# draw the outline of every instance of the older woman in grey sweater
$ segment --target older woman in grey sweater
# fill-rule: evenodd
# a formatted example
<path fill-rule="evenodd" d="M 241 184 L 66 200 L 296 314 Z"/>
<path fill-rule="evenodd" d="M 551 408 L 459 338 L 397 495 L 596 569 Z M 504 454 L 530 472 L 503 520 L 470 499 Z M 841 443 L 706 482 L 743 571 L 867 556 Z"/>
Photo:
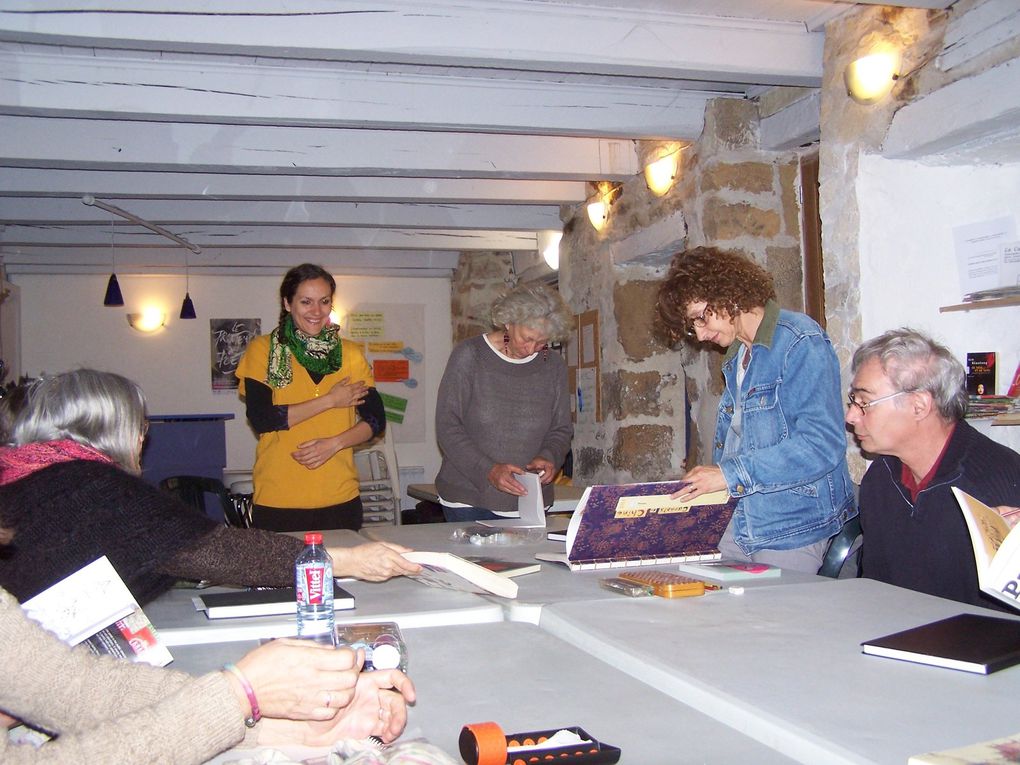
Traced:
<path fill-rule="evenodd" d="M 443 458 L 436 485 L 447 521 L 466 521 L 517 516 L 517 497 L 527 493 L 517 476 L 527 471 L 539 472 L 546 506 L 552 503 L 552 482 L 570 447 L 572 430 L 565 364 L 559 353 L 549 351 L 548 342 L 565 339 L 573 319 L 561 297 L 548 286 L 520 285 L 499 299 L 492 308 L 493 330 L 462 342 L 452 351 L 438 393 L 436 421 L 437 438 Z"/>

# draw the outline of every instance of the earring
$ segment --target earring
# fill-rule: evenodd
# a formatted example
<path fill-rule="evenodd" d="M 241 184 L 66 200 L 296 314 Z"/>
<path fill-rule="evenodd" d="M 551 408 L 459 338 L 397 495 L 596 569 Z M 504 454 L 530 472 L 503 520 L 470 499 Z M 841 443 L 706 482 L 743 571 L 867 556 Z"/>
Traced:
<path fill-rule="evenodd" d="M 549 349 L 549 345 L 547 342 L 543 347 L 543 361 L 546 361 L 548 358 Z"/>
<path fill-rule="evenodd" d="M 509 357 L 509 345 L 510 337 L 508 332 L 508 328 L 505 328 L 503 337 L 504 343 L 504 355 Z"/>

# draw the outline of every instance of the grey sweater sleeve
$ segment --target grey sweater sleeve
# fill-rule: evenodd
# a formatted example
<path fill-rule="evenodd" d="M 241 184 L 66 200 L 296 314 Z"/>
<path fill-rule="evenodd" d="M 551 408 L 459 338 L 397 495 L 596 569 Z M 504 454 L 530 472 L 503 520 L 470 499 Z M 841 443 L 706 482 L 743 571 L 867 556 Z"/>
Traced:
<path fill-rule="evenodd" d="M 486 454 L 484 444 L 475 439 L 466 426 L 463 416 L 472 406 L 482 406 L 485 402 L 472 401 L 470 380 L 477 371 L 473 362 L 474 354 L 467 342 L 456 346 L 451 354 L 439 388 L 436 407 L 436 437 L 444 459 L 450 461 L 461 475 L 477 476 L 484 480 L 496 461 Z"/>

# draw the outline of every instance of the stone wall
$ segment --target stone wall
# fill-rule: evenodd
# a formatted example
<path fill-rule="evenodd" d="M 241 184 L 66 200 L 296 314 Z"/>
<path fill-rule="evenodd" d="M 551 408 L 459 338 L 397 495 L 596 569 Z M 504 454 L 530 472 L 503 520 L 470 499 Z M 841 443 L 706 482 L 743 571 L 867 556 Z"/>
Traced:
<path fill-rule="evenodd" d="M 719 353 L 683 345 L 672 349 L 656 330 L 655 289 L 668 268 L 669 252 L 704 244 L 739 250 L 767 267 L 774 276 L 781 305 L 797 310 L 803 307 L 799 155 L 795 152 L 769 152 L 759 149 L 758 109 L 752 101 L 719 98 L 707 107 L 704 133 L 683 152 L 677 185 L 661 199 L 650 194 L 640 176 L 625 183 L 602 233 L 593 230 L 582 207 L 565 211 L 559 283 L 561 291 L 576 313 L 596 309 L 600 316 L 602 422 L 578 424 L 574 437 L 575 477 L 582 484 L 676 477 L 688 466 L 709 461 L 720 385 Z M 853 350 L 862 340 L 859 313 L 858 211 L 855 186 L 860 155 L 879 151 L 893 115 L 905 103 L 1020 54 L 1020 40 L 1013 38 L 947 73 L 937 66 L 948 23 L 993 6 L 989 0 L 959 0 L 948 12 L 861 6 L 827 25 L 821 102 L 820 191 L 827 329 L 841 360 L 844 386 L 849 385 L 848 363 Z M 505 285 L 510 259 L 505 253 L 465 256 L 453 284 L 454 338 L 458 339 L 486 328 L 482 310 Z M 846 65 L 877 37 L 894 41 L 904 51 L 903 75 L 886 101 L 865 107 L 848 99 L 842 77 Z M 859 478 L 864 464 L 852 448 L 851 469 Z M 656 147 L 639 143 L 638 156 L 647 156 Z M 685 407 L 690 409 L 690 433 L 685 429 Z"/>
<path fill-rule="evenodd" d="M 940 63 L 940 55 L 948 48 L 960 49 L 969 40 L 958 40 L 947 46 L 946 31 L 954 25 L 967 27 L 967 14 L 995 13 L 995 3 L 982 0 L 961 0 L 946 11 L 861 6 L 827 25 L 821 103 L 820 197 L 825 268 L 827 328 L 841 362 L 844 387 L 849 388 L 851 353 L 863 340 L 860 319 L 860 221 L 857 195 L 858 169 L 864 154 L 880 154 L 892 120 L 900 109 L 960 79 L 974 75 L 1020 55 L 1020 39 L 1014 38 L 987 45 L 986 49 L 951 69 Z M 889 96 L 877 104 L 860 105 L 847 96 L 843 80 L 845 67 L 877 40 L 887 41 L 902 51 L 901 75 Z M 849 452 L 851 473 L 859 481 L 866 463 L 853 444 Z M 975 20 L 973 28 L 980 31 L 982 24 Z M 968 49 L 981 48 L 980 39 Z"/>
<path fill-rule="evenodd" d="M 686 346 L 670 347 L 657 324 L 655 306 L 658 286 L 668 267 L 670 254 L 686 247 L 708 244 L 741 251 L 773 271 L 782 303 L 794 309 L 803 307 L 798 155 L 758 150 L 758 118 L 755 103 L 721 98 L 708 107 L 703 135 L 683 152 L 678 184 L 661 199 L 650 193 L 639 176 L 625 184 L 603 232 L 594 231 L 580 208 L 569 218 L 561 247 L 560 290 L 577 313 L 597 308 L 600 314 L 602 423 L 580 423 L 575 430 L 575 476 L 580 483 L 637 481 L 677 477 L 690 465 L 709 461 L 721 380 L 720 352 Z M 673 247 L 667 253 L 647 253 L 642 234 L 662 224 L 674 226 Z M 690 407 L 691 431 L 685 428 L 685 408 Z"/>
<path fill-rule="evenodd" d="M 462 255 L 451 281 L 451 329 L 454 344 L 491 329 L 491 306 L 501 293 L 516 283 L 513 259 L 510 252 L 485 252 Z"/>

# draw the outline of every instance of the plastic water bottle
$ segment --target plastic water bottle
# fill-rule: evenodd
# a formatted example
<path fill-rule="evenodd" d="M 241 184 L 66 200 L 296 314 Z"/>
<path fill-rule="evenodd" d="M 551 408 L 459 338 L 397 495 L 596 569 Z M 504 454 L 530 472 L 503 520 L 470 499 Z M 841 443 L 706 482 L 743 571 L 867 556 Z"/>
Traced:
<path fill-rule="evenodd" d="M 297 633 L 299 637 L 327 636 L 331 640 L 334 627 L 333 560 L 322 543 L 322 533 L 305 533 L 305 548 L 297 558 L 295 564 Z"/>

